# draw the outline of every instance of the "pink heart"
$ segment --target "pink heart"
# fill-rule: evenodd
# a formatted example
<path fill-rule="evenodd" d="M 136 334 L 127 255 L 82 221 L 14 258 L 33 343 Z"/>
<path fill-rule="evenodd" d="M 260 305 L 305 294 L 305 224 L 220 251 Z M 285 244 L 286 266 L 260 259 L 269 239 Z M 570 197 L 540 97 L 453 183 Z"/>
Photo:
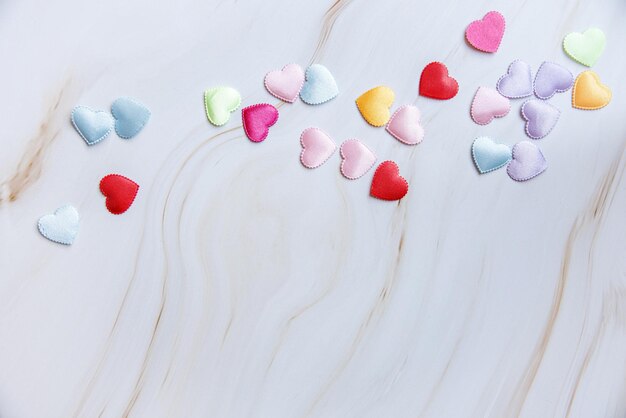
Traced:
<path fill-rule="evenodd" d="M 265 140 L 269 133 L 269 128 L 277 122 L 279 114 L 278 111 L 273 105 L 264 103 L 249 106 L 242 109 L 242 118 L 244 130 L 249 139 L 254 142 L 261 142 Z"/>
<path fill-rule="evenodd" d="M 504 34 L 505 26 L 505 18 L 498 12 L 494 11 L 490 11 L 480 20 L 471 22 L 467 28 L 465 33 L 467 41 L 474 47 L 479 50 L 493 53 L 497 51 Z"/>
<path fill-rule="evenodd" d="M 488 124 L 495 118 L 503 117 L 509 113 L 511 107 L 509 99 L 501 95 L 497 90 L 487 87 L 480 86 L 477 91 L 472 102 L 470 113 L 472 118 L 477 124 L 484 125 Z"/>
<path fill-rule="evenodd" d="M 328 135 L 318 128 L 312 127 L 304 130 L 301 135 L 300 142 L 303 149 L 300 156 L 301 163 L 308 168 L 316 168 L 320 166 L 329 159 L 336 149 L 336 145 Z"/>
<path fill-rule="evenodd" d="M 363 176 L 366 172 L 372 168 L 376 160 L 375 154 L 366 146 L 357 139 L 349 139 L 342 143 L 340 149 L 340 153 L 342 160 L 340 168 L 342 174 L 347 178 L 353 180 Z"/>
<path fill-rule="evenodd" d="M 264 81 L 265 86 L 269 93 L 278 98 L 287 102 L 292 103 L 297 99 L 301 89 L 302 89 L 305 79 L 304 70 L 297 64 L 288 64 L 280 70 L 275 70 L 266 74 Z"/>
<path fill-rule="evenodd" d="M 424 130 L 419 122 L 421 115 L 419 110 L 416 106 L 410 105 L 403 105 L 395 111 L 387 125 L 386 129 L 390 134 L 403 143 L 410 145 L 414 145 L 418 144 L 423 140 L 424 134 Z"/>

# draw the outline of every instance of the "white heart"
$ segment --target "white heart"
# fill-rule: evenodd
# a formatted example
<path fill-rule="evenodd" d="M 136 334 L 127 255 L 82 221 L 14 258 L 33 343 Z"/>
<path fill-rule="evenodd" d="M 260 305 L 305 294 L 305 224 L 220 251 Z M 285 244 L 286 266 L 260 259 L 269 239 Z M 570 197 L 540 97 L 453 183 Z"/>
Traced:
<path fill-rule="evenodd" d="M 70 205 L 66 205 L 57 209 L 54 213 L 42 216 L 38 222 L 38 228 L 42 236 L 54 242 L 67 245 L 72 244 L 79 230 L 79 215 L 77 209 Z"/>

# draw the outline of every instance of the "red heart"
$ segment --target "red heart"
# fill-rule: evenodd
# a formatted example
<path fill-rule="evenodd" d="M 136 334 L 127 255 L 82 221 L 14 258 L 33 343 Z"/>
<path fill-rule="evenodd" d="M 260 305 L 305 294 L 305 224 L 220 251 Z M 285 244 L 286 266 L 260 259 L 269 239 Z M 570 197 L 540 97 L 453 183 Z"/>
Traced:
<path fill-rule="evenodd" d="M 100 182 L 100 191 L 106 198 L 106 206 L 109 211 L 114 214 L 122 214 L 131 206 L 138 192 L 139 185 L 130 179 L 118 174 L 109 174 L 102 178 Z"/>
<path fill-rule="evenodd" d="M 403 197 L 407 194 L 409 185 L 405 179 L 399 175 L 399 169 L 396 163 L 392 161 L 383 161 L 377 168 L 374 174 L 370 191 L 370 195 L 379 199 L 392 201 L 401 199 Z"/>
<path fill-rule="evenodd" d="M 446 66 L 439 62 L 430 62 L 423 70 L 420 78 L 419 89 L 419 95 L 442 100 L 452 99 L 458 92 L 459 87 L 457 81 L 448 75 L 448 70 Z"/>

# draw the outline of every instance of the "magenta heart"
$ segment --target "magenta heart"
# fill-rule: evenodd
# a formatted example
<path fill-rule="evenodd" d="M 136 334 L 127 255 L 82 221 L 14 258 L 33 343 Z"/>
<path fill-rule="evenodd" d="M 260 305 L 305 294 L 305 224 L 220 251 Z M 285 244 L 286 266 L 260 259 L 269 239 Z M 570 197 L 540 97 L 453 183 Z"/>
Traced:
<path fill-rule="evenodd" d="M 509 99 L 499 94 L 497 90 L 487 87 L 480 86 L 477 91 L 472 102 L 470 113 L 472 118 L 477 124 L 484 125 L 488 124 L 495 118 L 503 117 L 509 113 L 511 107 Z"/>
<path fill-rule="evenodd" d="M 530 99 L 523 104 L 521 108 L 522 117 L 527 121 L 525 128 L 527 134 L 530 138 L 539 139 L 544 137 L 549 134 L 556 124 L 560 115 L 560 110 L 547 102 L 535 99 Z"/>
<path fill-rule="evenodd" d="M 574 80 L 573 74 L 566 68 L 558 64 L 546 61 L 540 66 L 535 77 L 534 86 L 534 90 L 537 97 L 541 99 L 548 99 L 558 92 L 564 92 L 568 90 L 572 87 Z"/>
<path fill-rule="evenodd" d="M 300 157 L 301 163 L 308 168 L 316 168 L 320 166 L 329 159 L 336 149 L 336 145 L 329 135 L 328 135 L 319 128 L 312 127 L 306 129 L 302 132 L 300 140 L 302 148 L 303 148 Z"/>
<path fill-rule="evenodd" d="M 547 169 L 547 163 L 541 151 L 536 145 L 529 141 L 521 141 L 514 146 L 512 150 L 512 159 L 507 168 L 507 172 L 511 179 L 518 181 L 525 181 L 534 178 Z"/>
<path fill-rule="evenodd" d="M 261 142 L 265 140 L 269 133 L 269 128 L 277 122 L 279 114 L 277 109 L 272 104 L 263 103 L 249 106 L 242 109 L 242 116 L 244 131 L 249 139 L 254 142 Z"/>
<path fill-rule="evenodd" d="M 467 41 L 475 48 L 481 51 L 486 52 L 493 53 L 497 51 L 501 42 L 505 29 L 505 18 L 498 12 L 494 11 L 490 11 L 480 20 L 474 21 L 468 26 L 465 33 Z"/>
<path fill-rule="evenodd" d="M 288 64 L 280 70 L 272 71 L 266 74 L 264 81 L 266 89 L 274 96 L 286 102 L 292 103 L 297 99 L 305 80 L 305 75 L 303 69 L 297 64 Z"/>

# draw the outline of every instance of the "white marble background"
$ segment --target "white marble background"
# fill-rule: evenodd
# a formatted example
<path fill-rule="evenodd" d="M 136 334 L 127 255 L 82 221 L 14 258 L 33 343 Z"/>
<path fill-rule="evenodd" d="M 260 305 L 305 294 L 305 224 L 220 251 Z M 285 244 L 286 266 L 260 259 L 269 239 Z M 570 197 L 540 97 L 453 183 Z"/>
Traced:
<path fill-rule="evenodd" d="M 10 0 L 0 3 L 1 96 L 0 161 L 0 418 L 113 417 L 583 417 L 626 417 L 626 126 L 624 120 L 626 105 L 626 3 L 622 0 L 420 1 L 410 0 L 283 0 L 79 1 Z M 511 181 L 503 170 L 479 177 L 470 159 L 470 144 L 477 135 L 488 135 L 510 145 L 526 138 L 517 100 L 510 115 L 481 128 L 469 119 L 469 104 L 478 85 L 493 85 L 514 58 L 525 59 L 536 69 L 543 60 L 557 61 L 577 73 L 586 68 L 567 58 L 560 47 L 565 34 L 592 26 L 603 28 L 609 43 L 594 69 L 613 90 L 613 102 L 598 112 L 571 109 L 569 92 L 550 100 L 563 111 L 555 131 L 539 142 L 550 166 L 544 174 L 524 184 Z M 280 119 L 265 143 L 253 144 L 244 137 L 238 113 L 220 130 L 206 122 L 202 101 L 203 89 L 222 83 L 239 88 L 245 105 L 274 100 L 262 87 L 264 73 L 290 62 L 326 64 L 336 76 L 341 92 L 336 100 L 316 108 L 299 103 L 280 107 Z M 401 203 L 379 201 L 368 196 L 372 172 L 355 182 L 340 177 L 338 154 L 320 169 L 308 170 L 299 164 L 299 133 L 308 126 L 321 126 L 339 142 L 358 136 L 383 159 L 395 159 L 411 186 Z M 69 123 L 70 110 L 77 104 L 103 109 L 124 94 L 148 103 L 154 117 L 138 137 L 128 142 L 113 136 L 88 148 Z M 396 90 L 396 105 L 415 102 L 422 111 L 427 135 L 422 145 L 410 148 L 361 120 L 353 101 L 363 91 L 382 83 Z M 69 248 L 46 241 L 35 230 L 36 219 L 65 203 L 75 204 L 83 218 L 76 244 Z M 495 8 L 508 19 L 501 51 L 494 55 L 473 51 L 462 38 L 466 24 Z M 439 102 L 416 95 L 420 70 L 433 59 L 445 62 L 462 87 L 453 101 Z M 99 179 L 112 171 L 131 177 L 142 186 L 134 206 L 121 217 L 108 214 L 98 188 Z"/>

